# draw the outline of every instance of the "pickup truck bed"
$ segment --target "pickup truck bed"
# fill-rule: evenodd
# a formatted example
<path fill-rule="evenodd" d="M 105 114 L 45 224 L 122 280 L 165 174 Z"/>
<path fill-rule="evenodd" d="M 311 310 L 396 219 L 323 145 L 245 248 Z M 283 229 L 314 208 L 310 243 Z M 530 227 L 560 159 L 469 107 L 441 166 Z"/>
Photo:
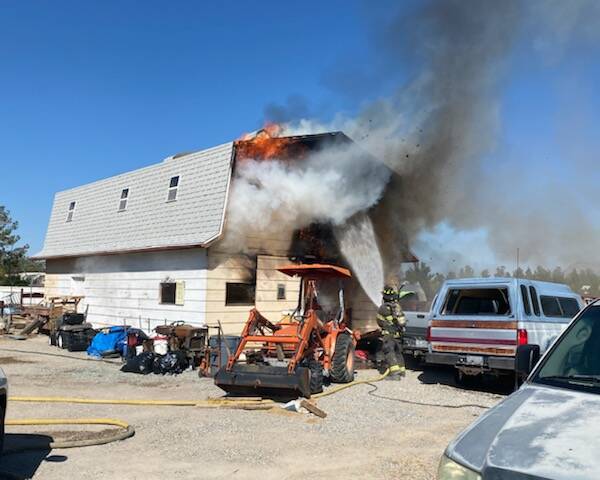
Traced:
<path fill-rule="evenodd" d="M 427 332 L 430 316 L 429 312 L 414 312 L 406 311 L 404 312 L 407 322 L 403 343 L 404 353 L 410 355 L 417 357 L 424 356 L 427 354 L 429 346 L 427 339 Z"/>

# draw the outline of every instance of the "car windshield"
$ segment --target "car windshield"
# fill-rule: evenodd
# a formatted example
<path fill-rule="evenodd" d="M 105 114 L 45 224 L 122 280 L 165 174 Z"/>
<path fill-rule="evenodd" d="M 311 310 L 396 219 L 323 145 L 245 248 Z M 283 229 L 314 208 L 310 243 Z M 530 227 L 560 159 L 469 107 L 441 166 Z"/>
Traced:
<path fill-rule="evenodd" d="M 571 325 L 566 333 L 558 342 L 549 353 L 533 381 L 539 383 L 549 384 L 566 388 L 592 390 L 600 393 L 600 306 L 592 306 L 582 313 L 580 317 Z"/>

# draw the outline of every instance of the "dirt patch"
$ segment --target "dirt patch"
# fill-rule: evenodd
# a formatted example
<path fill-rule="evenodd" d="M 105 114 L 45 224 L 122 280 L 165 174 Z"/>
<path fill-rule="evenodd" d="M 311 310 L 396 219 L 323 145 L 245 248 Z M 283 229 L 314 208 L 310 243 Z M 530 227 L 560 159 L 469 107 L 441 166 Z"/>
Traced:
<path fill-rule="evenodd" d="M 5 357 L 0 357 L 0 366 L 11 364 L 23 364 L 36 363 L 35 361 L 25 360 L 21 358 L 16 358 L 11 356 L 7 356 Z"/>
<path fill-rule="evenodd" d="M 125 469 L 130 480 L 146 480 L 168 476 L 183 480 L 202 478 L 213 480 L 228 478 L 235 472 L 235 479 L 288 480 L 322 478 L 333 480 L 409 478 L 413 480 L 431 480 L 435 478 L 438 462 L 449 441 L 486 410 L 469 405 L 492 406 L 504 397 L 487 391 L 460 389 L 453 385 L 451 371 L 429 369 L 425 371 L 409 371 L 400 382 L 377 382 L 377 397 L 369 394 L 373 387 L 361 385 L 318 399 L 318 406 L 327 413 L 327 418 L 321 419 L 309 414 L 289 412 L 278 407 L 265 411 L 186 407 L 8 402 L 7 418 L 116 418 L 134 426 L 135 436 L 123 441 L 95 447 L 53 451 L 52 455 L 66 457 L 60 464 L 42 460 L 49 454 L 40 457 L 13 455 L 2 458 L 2 468 L 26 478 L 53 480 L 68 478 L 95 480 L 119 478 Z M 30 338 L 26 348 L 40 354 L 38 363 L 21 361 L 17 353 L 13 353 L 12 362 L 3 363 L 7 357 L 0 357 L 13 396 L 58 396 L 96 399 L 203 400 L 222 396 L 223 392 L 209 378 L 198 378 L 197 372 L 189 370 L 177 376 L 145 376 L 119 372 L 120 364 L 97 361 L 77 362 L 62 351 L 48 345 L 44 338 Z M 114 434 L 115 428 L 84 426 L 55 426 L 7 427 L 9 437 L 22 436 L 28 443 L 49 437 L 57 441 L 82 440 Z M 357 379 L 368 380 L 378 376 L 377 371 L 359 370 Z M 316 447 L 335 444 L 335 455 L 327 448 Z M 463 408 L 442 408 L 449 403 Z M 199 476 L 199 461 L 203 470 Z"/>
<path fill-rule="evenodd" d="M 80 441 L 106 438 L 115 434 L 115 432 L 119 429 L 111 428 L 93 431 L 79 430 L 63 430 L 39 431 L 33 432 L 37 435 L 42 435 L 51 437 L 53 442 L 76 441 Z"/>

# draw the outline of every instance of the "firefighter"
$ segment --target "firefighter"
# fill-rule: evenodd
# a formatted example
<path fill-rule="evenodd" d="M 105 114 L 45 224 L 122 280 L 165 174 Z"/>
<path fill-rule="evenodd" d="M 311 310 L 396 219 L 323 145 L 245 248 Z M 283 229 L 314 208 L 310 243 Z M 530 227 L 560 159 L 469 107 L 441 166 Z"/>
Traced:
<path fill-rule="evenodd" d="M 388 378 L 393 379 L 400 379 L 405 373 L 405 365 L 402 350 L 402 339 L 406 320 L 399 303 L 400 295 L 398 289 L 391 285 L 386 285 L 382 291 L 383 301 L 378 310 L 377 317 L 377 322 L 381 330 L 381 351 L 383 354 L 383 362 L 390 371 Z"/>

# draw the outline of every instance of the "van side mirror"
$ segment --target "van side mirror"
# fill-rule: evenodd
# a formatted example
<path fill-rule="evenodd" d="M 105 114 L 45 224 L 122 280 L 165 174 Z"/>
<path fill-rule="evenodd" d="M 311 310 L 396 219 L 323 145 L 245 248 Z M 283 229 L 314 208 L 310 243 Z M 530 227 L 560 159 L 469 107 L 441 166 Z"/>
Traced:
<path fill-rule="evenodd" d="M 516 372 L 525 376 L 530 374 L 536 365 L 540 358 L 540 349 L 539 345 L 532 345 L 528 344 L 526 345 L 521 345 L 517 347 L 515 363 Z"/>

